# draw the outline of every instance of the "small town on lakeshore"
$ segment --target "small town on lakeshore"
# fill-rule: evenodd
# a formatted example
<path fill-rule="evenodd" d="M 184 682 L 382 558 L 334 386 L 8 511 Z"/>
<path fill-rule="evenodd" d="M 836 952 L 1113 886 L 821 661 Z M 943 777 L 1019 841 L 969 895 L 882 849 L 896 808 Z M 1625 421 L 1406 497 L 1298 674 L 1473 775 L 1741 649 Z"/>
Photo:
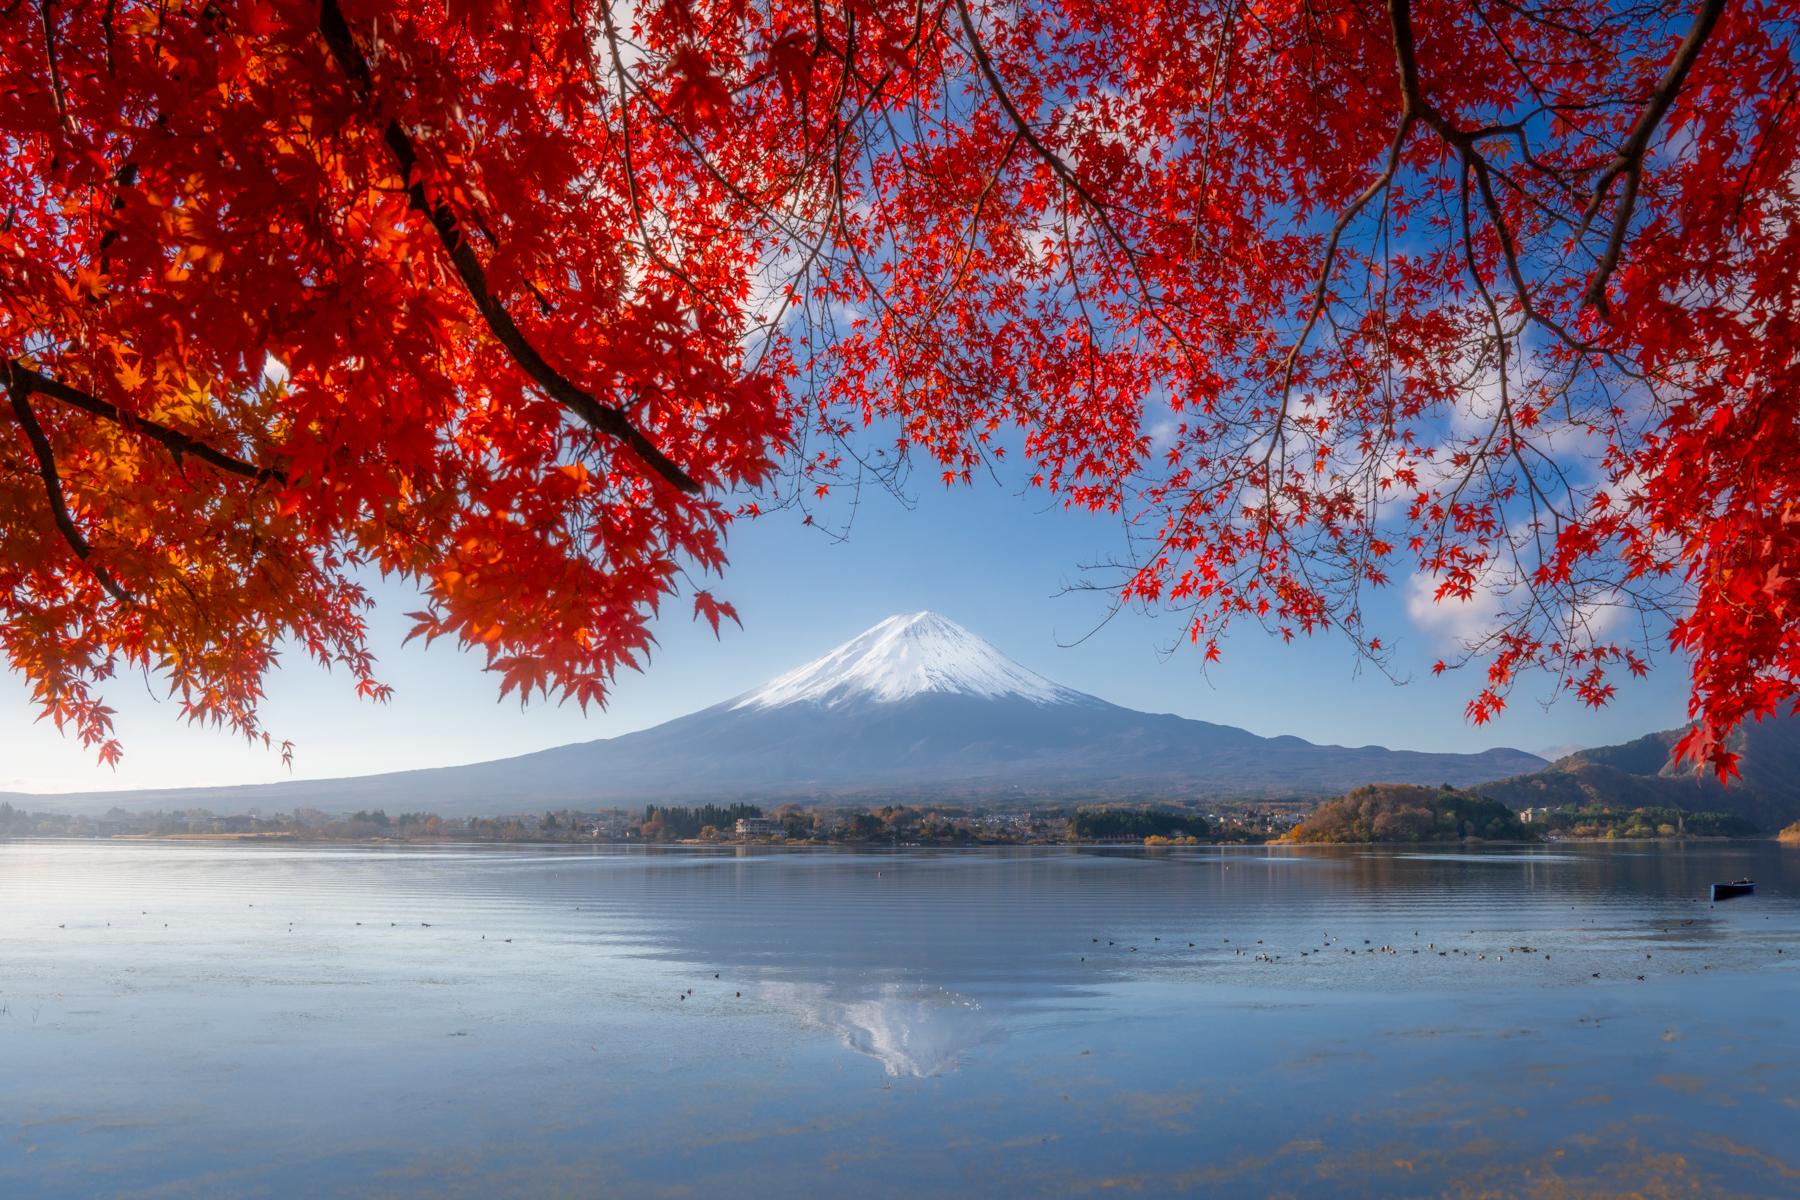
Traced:
<path fill-rule="evenodd" d="M 887 802 L 878 806 L 718 804 L 566 809 L 488 817 L 374 810 L 335 814 L 301 806 L 290 812 L 220 815 L 204 809 L 134 812 L 116 808 L 100 815 L 31 812 L 0 802 L 0 837 L 433 843 L 461 842 L 633 846 L 824 846 L 963 847 L 1029 845 L 1347 844 L 1724 838 L 1757 836 L 1756 827 L 1730 814 L 1655 807 L 1619 808 L 1597 804 L 1529 807 L 1514 813 L 1468 792 L 1399 786 L 1365 788 L 1332 801 L 1304 798 L 1203 804 L 1081 804 L 1001 809 Z M 1362 826 L 1345 814 L 1348 807 L 1382 810 Z"/>

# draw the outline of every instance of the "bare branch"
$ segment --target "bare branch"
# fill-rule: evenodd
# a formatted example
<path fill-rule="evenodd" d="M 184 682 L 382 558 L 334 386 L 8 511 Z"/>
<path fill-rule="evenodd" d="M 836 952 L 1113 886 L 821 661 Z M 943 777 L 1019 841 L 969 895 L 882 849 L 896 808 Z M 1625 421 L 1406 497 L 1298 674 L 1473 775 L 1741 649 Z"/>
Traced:
<path fill-rule="evenodd" d="M 1369 202 L 1388 187 L 1396 175 L 1404 142 L 1415 118 L 1409 103 L 1403 110 L 1381 172 L 1339 215 L 1330 231 L 1306 320 L 1298 337 L 1290 348 L 1284 364 L 1280 397 L 1280 409 L 1271 437 L 1270 456 L 1281 434 L 1286 415 L 1298 357 L 1309 339 L 1327 305 L 1330 283 L 1340 242 L 1349 225 Z"/>

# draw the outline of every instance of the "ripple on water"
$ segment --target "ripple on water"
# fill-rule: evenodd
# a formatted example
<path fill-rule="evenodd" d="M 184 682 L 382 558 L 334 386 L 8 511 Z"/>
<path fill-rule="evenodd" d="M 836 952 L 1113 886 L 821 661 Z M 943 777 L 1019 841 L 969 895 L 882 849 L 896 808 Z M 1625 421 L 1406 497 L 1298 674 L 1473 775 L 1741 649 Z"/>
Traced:
<path fill-rule="evenodd" d="M 0 844 L 0 1062 L 0 1194 L 45 1196 L 350 1192 L 378 1174 L 393 1195 L 669 1190 L 890 1195 L 1063 1192 L 1078 1182 L 1220 1194 L 1317 1189 L 1340 1162 L 1367 1160 L 1363 1194 L 1444 1192 L 1471 1178 L 1520 1183 L 1525 1164 L 1553 1163 L 1571 1181 L 1621 1176 L 1620 1128 L 1683 1160 L 1713 1190 L 1779 1193 L 1800 1065 L 1791 1001 L 1800 961 L 1799 857 L 1766 845 L 1453 853 L 1275 849 L 692 853 L 563 849 L 263 847 L 34 842 Z M 1714 907 L 1694 901 L 1714 877 L 1757 876 L 1756 899 Z"/>

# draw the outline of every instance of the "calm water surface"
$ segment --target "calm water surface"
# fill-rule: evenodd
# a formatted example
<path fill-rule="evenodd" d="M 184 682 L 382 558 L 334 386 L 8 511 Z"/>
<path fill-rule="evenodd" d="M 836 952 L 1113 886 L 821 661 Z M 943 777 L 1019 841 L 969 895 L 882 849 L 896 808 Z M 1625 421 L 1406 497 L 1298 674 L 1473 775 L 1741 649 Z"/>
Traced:
<path fill-rule="evenodd" d="M 0 842 L 0 1197 L 1013 1196 L 1113 1194 L 1251 1196 L 1800 1196 L 1800 851 L 1763 843 L 1471 853 L 1312 851 L 675 852 L 465 848 L 390 849 Z M 1748 874 L 1760 881 L 1756 897 L 1710 907 L 1704 885 Z"/>

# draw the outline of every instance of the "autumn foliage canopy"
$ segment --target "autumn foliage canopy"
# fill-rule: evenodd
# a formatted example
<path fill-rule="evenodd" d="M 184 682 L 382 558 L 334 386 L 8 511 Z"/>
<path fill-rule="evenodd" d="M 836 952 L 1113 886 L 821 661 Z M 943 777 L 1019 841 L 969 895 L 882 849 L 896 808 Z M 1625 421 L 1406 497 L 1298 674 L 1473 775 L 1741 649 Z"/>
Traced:
<path fill-rule="evenodd" d="M 119 671 L 144 671 L 169 685 L 187 716 L 258 736 L 261 683 L 285 646 L 348 670 L 363 694 L 383 696 L 364 637 L 371 571 L 414 579 L 427 599 L 416 632 L 483 647 L 504 691 L 602 701 L 614 670 L 646 658 L 651 617 L 674 595 L 715 624 L 733 612 L 709 590 L 731 523 L 783 505 L 809 514 L 847 484 L 924 468 L 952 483 L 1002 459 L 1068 504 L 1122 515 L 1120 600 L 1173 607 L 1208 658 L 1233 621 L 1287 635 L 1338 630 L 1379 663 L 1388 651 L 1364 610 L 1371 588 L 1409 586 L 1489 615 L 1470 716 L 1485 721 L 1531 670 L 1595 705 L 1669 642 L 1692 669 L 1692 756 L 1728 770 L 1733 727 L 1791 702 L 1800 688 L 1800 193 L 1794 0 L 571 0 L 567 4 L 356 0 L 0 0 L 0 646 L 50 717 L 115 759 L 104 684 Z"/>

